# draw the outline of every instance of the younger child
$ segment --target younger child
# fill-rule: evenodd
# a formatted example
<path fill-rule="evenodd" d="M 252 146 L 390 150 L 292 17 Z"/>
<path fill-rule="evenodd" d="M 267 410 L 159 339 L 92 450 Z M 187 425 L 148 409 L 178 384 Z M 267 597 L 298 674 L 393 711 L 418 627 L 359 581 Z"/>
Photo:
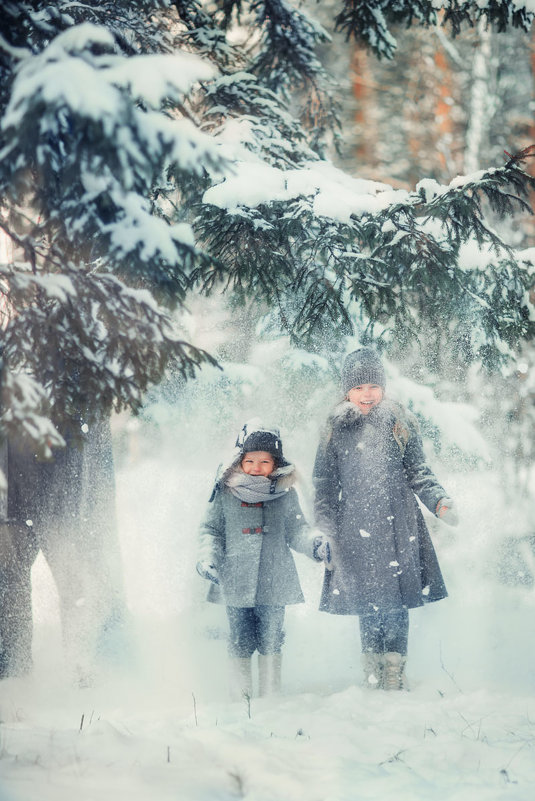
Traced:
<path fill-rule="evenodd" d="M 251 658 L 254 651 L 258 650 L 259 695 L 267 695 L 279 691 L 281 679 L 281 650 L 284 638 L 283 627 L 286 605 L 300 603 L 304 600 L 290 547 L 319 561 L 329 559 L 328 544 L 314 534 L 304 519 L 294 486 L 296 478 L 294 466 L 284 459 L 279 431 L 275 428 L 265 427 L 255 419 L 244 426 L 236 444 L 238 450 L 234 459 L 217 480 L 200 533 L 199 574 L 212 582 L 208 595 L 208 601 L 226 604 L 230 630 L 228 651 L 231 661 L 231 694 L 234 699 L 252 695 Z"/>
<path fill-rule="evenodd" d="M 444 598 L 447 593 L 433 545 L 415 495 L 434 515 L 455 526 L 456 518 L 453 503 L 426 463 L 416 418 L 400 405 L 385 398 L 385 372 L 377 352 L 365 346 L 346 357 L 342 373 L 343 401 L 334 409 L 319 447 L 314 468 L 316 525 L 331 538 L 333 569 L 325 572 L 320 609 L 333 614 L 359 615 L 365 680 L 369 688 L 402 689 L 409 631 L 409 609 Z"/>

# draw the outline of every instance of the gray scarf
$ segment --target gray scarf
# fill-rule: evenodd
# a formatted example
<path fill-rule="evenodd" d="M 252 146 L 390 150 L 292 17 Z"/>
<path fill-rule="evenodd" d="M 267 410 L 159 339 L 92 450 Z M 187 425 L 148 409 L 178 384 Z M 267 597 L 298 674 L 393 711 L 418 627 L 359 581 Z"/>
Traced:
<path fill-rule="evenodd" d="M 279 468 L 271 477 L 253 476 L 245 473 L 240 469 L 236 469 L 226 478 L 225 483 L 229 488 L 233 495 L 243 502 L 252 503 L 268 502 L 281 497 L 288 491 L 293 482 L 294 465 L 289 465 L 283 468 Z"/>

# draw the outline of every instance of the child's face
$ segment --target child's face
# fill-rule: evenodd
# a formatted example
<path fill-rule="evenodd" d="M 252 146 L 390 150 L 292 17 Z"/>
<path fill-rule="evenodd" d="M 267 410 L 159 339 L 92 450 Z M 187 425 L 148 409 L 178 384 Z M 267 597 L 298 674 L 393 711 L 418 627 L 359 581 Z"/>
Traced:
<path fill-rule="evenodd" d="M 381 402 L 383 398 L 383 390 L 378 384 L 365 384 L 354 387 L 348 393 L 348 400 L 358 407 L 363 414 L 368 414 L 370 410 Z"/>
<path fill-rule="evenodd" d="M 259 476 L 267 476 L 271 474 L 275 467 L 274 459 L 270 453 L 262 451 L 255 451 L 253 452 L 246 453 L 242 459 L 241 466 L 244 472 L 250 475 Z"/>

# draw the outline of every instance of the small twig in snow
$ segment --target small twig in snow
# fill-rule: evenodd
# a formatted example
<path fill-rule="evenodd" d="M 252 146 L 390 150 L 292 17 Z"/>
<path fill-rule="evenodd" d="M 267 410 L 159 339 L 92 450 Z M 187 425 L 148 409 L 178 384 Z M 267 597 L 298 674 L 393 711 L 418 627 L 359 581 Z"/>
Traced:
<path fill-rule="evenodd" d="M 505 769 L 508 769 L 513 761 L 518 755 L 527 745 L 531 746 L 533 741 L 525 741 L 517 750 L 512 756 L 508 762 L 505 767 Z"/>
<path fill-rule="evenodd" d="M 487 742 L 487 738 L 485 735 L 481 736 L 482 720 L 485 718 L 480 718 L 478 722 L 477 734 L 474 728 L 474 724 L 469 722 L 460 711 L 458 713 L 461 718 L 466 724 L 466 726 L 461 733 L 462 737 L 467 728 L 470 729 L 474 736 L 474 739 L 478 741 Z"/>
<path fill-rule="evenodd" d="M 396 753 L 389 758 L 379 763 L 379 766 L 395 762 L 403 762 L 405 765 L 403 758 L 402 760 L 401 755 L 405 753 L 406 749 L 401 749 Z"/>
<path fill-rule="evenodd" d="M 237 770 L 233 772 L 229 772 L 229 775 L 236 784 L 236 788 L 237 794 L 239 798 L 244 798 L 245 796 L 244 782 L 242 777 Z"/>
<path fill-rule="evenodd" d="M 516 784 L 519 783 L 515 780 L 511 779 L 507 770 L 505 769 L 500 769 L 500 774 L 504 780 L 504 782 L 508 784 L 509 783 Z"/>
<path fill-rule="evenodd" d="M 196 726 L 198 726 L 198 722 L 196 705 L 196 701 L 195 694 L 192 692 L 193 703 L 194 715 Z"/>
<path fill-rule="evenodd" d="M 460 694 L 464 694 L 462 689 L 460 688 L 453 675 L 449 672 L 445 666 L 443 659 L 442 652 L 442 647 L 440 647 L 440 661 L 442 669 L 450 679 L 457 689 Z"/>

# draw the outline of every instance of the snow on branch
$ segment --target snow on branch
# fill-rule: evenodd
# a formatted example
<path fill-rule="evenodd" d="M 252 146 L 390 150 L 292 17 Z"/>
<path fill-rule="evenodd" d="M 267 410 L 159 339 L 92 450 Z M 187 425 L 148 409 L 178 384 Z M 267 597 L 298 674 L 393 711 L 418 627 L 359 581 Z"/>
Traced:
<path fill-rule="evenodd" d="M 529 209 L 526 198 L 535 181 L 512 159 L 505 166 L 454 178 L 447 187 L 430 180 L 420 182 L 412 193 L 374 182 L 350 178 L 325 162 L 314 162 L 299 169 L 285 170 L 254 162 L 240 163 L 235 173 L 205 192 L 204 201 L 210 205 L 200 226 L 204 241 L 211 242 L 207 232 L 212 225 L 218 229 L 217 252 L 221 262 L 195 272 L 195 276 L 207 290 L 221 282 L 243 292 L 250 291 L 279 307 L 282 324 L 295 341 L 304 341 L 331 319 L 351 328 L 351 314 L 362 317 L 371 330 L 377 325 L 387 340 L 398 335 L 417 340 L 423 318 L 447 331 L 452 322 L 483 333 L 482 338 L 472 337 L 473 351 L 486 366 L 499 365 L 519 342 L 535 334 L 528 293 L 533 278 L 517 255 L 488 224 L 482 209 L 483 199 L 501 216 Z M 479 255 L 486 249 L 487 259 L 483 269 L 480 255 L 472 265 L 459 258 L 461 249 L 470 243 Z M 281 299 L 275 286 L 292 295 L 291 303 Z M 261 276 L 251 272 L 251 261 Z"/>
<path fill-rule="evenodd" d="M 40 54 L 30 55 L 20 63 L 2 124 L 4 130 L 21 124 L 29 109 L 40 103 L 53 109 L 65 107 L 71 112 L 96 120 L 104 118 L 104 128 L 110 134 L 110 124 L 123 105 L 120 93 L 127 90 L 131 98 L 153 108 L 159 108 L 167 100 L 181 102 L 195 84 L 215 77 L 215 67 L 191 53 L 159 54 L 147 54 L 126 58 L 111 52 L 95 55 L 91 48 L 97 44 L 109 51 L 113 48 L 113 38 L 107 30 L 89 23 L 84 23 L 58 35 Z"/>
<path fill-rule="evenodd" d="M 44 459 L 52 458 L 53 449 L 63 447 L 65 442 L 46 413 L 49 408 L 48 399 L 39 381 L 27 373 L 10 371 L 3 362 L 0 369 L 0 392 L 2 404 L 2 412 L 0 416 L 0 431 L 5 434 L 16 436 L 19 440 L 31 442 L 39 456 Z"/>
<path fill-rule="evenodd" d="M 1 125 L 3 138 L 1 182 L 7 197 L 40 209 L 41 229 L 56 242 L 89 261 L 104 257 L 113 268 L 151 279 L 160 289 L 183 296 L 185 271 L 190 260 L 197 258 L 191 229 L 186 222 L 171 223 L 166 212 L 184 186 L 189 192 L 195 181 L 203 182 L 208 175 L 217 180 L 229 161 L 223 146 L 184 117 L 179 106 L 192 86 L 215 75 L 213 66 L 189 53 L 146 55 L 124 57 L 112 52 L 115 41 L 108 30 L 85 22 L 57 36 L 40 54 L 29 56 L 20 63 Z"/>
<path fill-rule="evenodd" d="M 14 264 L 0 267 L 1 289 L 11 311 L 3 332 L 2 371 L 5 410 L 0 424 L 5 427 L 22 425 L 27 438 L 47 456 L 49 448 L 61 445 L 60 439 L 53 437 L 54 427 L 48 418 L 58 425 L 81 413 L 90 421 L 115 409 L 139 410 L 148 387 L 162 379 L 166 369 L 172 369 L 186 377 L 192 377 L 202 363 L 216 364 L 215 360 L 205 352 L 184 341 L 174 319 L 148 291 L 130 288 L 113 275 L 83 268 L 79 265 L 63 265 L 62 275 L 34 273 L 28 265 Z"/>
<path fill-rule="evenodd" d="M 235 165 L 231 174 L 223 182 L 213 186 L 204 193 L 203 201 L 234 212 L 241 208 L 252 208 L 277 201 L 288 201 L 303 197 L 311 199 L 314 214 L 348 224 L 352 215 L 359 215 L 383 209 L 392 203 L 404 201 L 409 194 L 404 190 L 394 190 L 385 184 L 369 180 L 352 178 L 328 162 L 318 161 L 293 169 L 281 169 L 262 163 L 243 162 Z"/>

